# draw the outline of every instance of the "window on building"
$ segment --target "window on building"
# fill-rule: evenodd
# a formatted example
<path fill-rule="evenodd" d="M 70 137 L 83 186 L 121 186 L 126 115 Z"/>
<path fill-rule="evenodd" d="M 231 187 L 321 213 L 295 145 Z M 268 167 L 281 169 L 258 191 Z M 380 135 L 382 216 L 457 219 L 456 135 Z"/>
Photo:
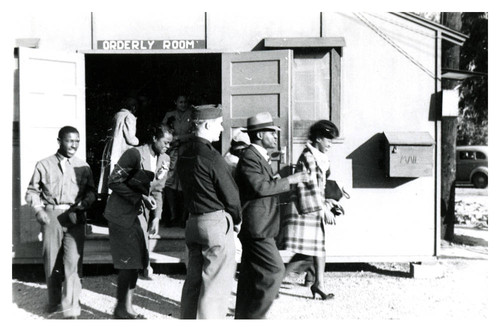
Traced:
<path fill-rule="evenodd" d="M 341 85 L 341 66 L 342 48 L 346 45 L 343 37 L 322 37 L 318 38 L 264 38 L 264 47 L 279 49 L 287 48 L 293 50 L 292 75 L 292 128 L 294 144 L 301 144 L 307 141 L 307 135 L 310 125 L 321 119 L 327 119 L 333 122 L 338 128 L 342 138 L 341 115 Z"/>
<path fill-rule="evenodd" d="M 332 120 L 331 115 L 331 72 L 330 63 L 331 61 L 330 52 L 326 50 L 298 49 L 294 51 L 293 68 L 293 77 L 292 75 L 293 87 L 292 92 L 293 112 L 292 116 L 293 124 L 294 140 L 304 140 L 307 136 L 307 129 L 316 121 L 322 119 Z"/>

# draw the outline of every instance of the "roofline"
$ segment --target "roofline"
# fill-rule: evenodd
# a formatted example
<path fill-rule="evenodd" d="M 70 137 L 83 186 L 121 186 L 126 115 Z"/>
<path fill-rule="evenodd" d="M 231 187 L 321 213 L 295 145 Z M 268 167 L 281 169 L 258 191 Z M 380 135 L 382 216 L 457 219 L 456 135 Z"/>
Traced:
<path fill-rule="evenodd" d="M 466 39 L 468 39 L 468 36 L 462 33 L 452 29 L 443 25 L 426 19 L 419 16 L 415 14 L 405 12 L 401 13 L 391 12 L 391 14 L 395 15 L 402 18 L 425 27 L 441 33 L 441 37 L 446 40 L 457 45 L 462 46 Z"/>

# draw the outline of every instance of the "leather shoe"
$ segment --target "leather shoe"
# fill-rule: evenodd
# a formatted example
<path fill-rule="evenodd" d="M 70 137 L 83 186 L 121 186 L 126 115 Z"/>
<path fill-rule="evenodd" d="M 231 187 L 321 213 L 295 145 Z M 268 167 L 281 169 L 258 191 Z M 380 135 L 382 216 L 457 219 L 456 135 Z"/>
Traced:
<path fill-rule="evenodd" d="M 313 299 L 315 299 L 316 294 L 319 294 L 322 300 L 330 300 L 334 298 L 334 294 L 332 293 L 325 293 L 320 289 L 314 285 L 313 284 L 310 288 L 310 289 L 312 293 Z"/>

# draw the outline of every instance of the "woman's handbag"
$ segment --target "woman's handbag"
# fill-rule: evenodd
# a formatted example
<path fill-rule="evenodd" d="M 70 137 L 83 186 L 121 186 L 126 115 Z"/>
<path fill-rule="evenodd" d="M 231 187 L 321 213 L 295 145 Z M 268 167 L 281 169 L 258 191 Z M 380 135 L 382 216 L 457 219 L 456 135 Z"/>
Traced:
<path fill-rule="evenodd" d="M 154 178 L 154 173 L 150 171 L 141 169 L 135 172 L 127 181 L 127 185 L 134 190 L 141 193 L 145 195 L 149 195 L 149 193 L 150 185 Z"/>
<path fill-rule="evenodd" d="M 335 201 L 339 201 L 344 195 L 342 190 L 339 186 L 335 180 L 328 180 L 326 181 L 325 192 L 325 198 L 330 199 L 334 199 Z"/>

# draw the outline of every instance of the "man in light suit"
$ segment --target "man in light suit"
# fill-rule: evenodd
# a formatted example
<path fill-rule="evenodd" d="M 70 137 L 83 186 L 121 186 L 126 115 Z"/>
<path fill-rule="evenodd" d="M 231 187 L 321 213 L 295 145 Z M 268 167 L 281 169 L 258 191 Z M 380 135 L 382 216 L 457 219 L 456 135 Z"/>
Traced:
<path fill-rule="evenodd" d="M 235 312 L 235 319 L 264 319 L 278 293 L 285 268 L 274 239 L 279 234 L 279 199 L 278 195 L 291 190 L 291 185 L 307 181 L 307 174 L 302 172 L 283 178 L 274 175 L 270 165 L 267 150 L 275 148 L 277 144 L 277 132 L 281 130 L 274 124 L 271 114 L 267 112 L 263 112 L 247 119 L 247 130 L 252 144 L 242 152 L 236 171 L 236 181 L 239 187 L 241 200 L 243 208 L 243 220 L 239 237 L 242 244 L 242 254 L 237 291 L 237 296 Z"/>

